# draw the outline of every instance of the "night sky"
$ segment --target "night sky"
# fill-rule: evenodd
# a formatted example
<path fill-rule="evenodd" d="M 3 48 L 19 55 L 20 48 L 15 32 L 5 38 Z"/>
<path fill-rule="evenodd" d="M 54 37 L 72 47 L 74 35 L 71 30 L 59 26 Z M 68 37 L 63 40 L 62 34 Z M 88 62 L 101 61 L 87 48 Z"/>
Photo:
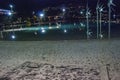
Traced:
<path fill-rule="evenodd" d="M 19 13 L 33 14 L 32 13 L 32 11 L 38 11 L 43 9 L 41 8 L 44 8 L 52 6 L 59 6 L 64 5 L 64 6 L 70 3 L 79 4 L 86 5 L 87 1 L 87 0 L 0 0 L 0 8 L 3 9 L 9 9 L 9 4 L 13 4 L 14 6 L 14 10 Z M 119 14 L 120 12 L 119 13 L 120 5 L 119 7 L 120 4 L 120 0 L 114 0 L 114 2 L 116 5 L 116 7 L 114 7 L 116 12 L 114 13 Z M 88 0 L 90 2 L 88 2 L 91 9 L 94 9 L 96 5 L 97 1 L 98 0 Z M 107 4 L 107 1 L 109 0 L 101 0 L 101 3 L 106 4 Z"/>

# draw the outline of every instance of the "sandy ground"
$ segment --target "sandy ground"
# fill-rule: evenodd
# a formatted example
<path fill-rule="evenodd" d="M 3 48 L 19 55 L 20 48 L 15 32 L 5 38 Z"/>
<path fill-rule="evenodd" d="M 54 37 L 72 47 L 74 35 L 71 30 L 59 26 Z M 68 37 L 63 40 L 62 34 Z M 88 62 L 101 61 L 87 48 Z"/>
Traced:
<path fill-rule="evenodd" d="M 27 61 L 29 61 L 39 63 L 48 63 L 57 66 L 63 65 L 65 66 L 70 65 L 80 67 L 89 67 L 100 68 L 101 72 L 101 80 L 109 80 L 107 77 L 108 75 L 106 67 L 108 67 L 107 66 L 105 66 L 109 64 L 108 69 L 109 67 L 109 74 L 111 78 L 111 80 L 119 80 L 120 78 L 120 40 L 113 40 L 107 41 L 109 40 L 103 40 L 99 41 L 95 40 L 88 41 L 82 40 L 71 40 L 67 41 L 34 41 L 16 42 L 11 42 L 5 41 L 7 42 L 1 41 L 0 44 L 0 71 L 1 75 L 6 72 L 6 71 L 23 63 Z"/>

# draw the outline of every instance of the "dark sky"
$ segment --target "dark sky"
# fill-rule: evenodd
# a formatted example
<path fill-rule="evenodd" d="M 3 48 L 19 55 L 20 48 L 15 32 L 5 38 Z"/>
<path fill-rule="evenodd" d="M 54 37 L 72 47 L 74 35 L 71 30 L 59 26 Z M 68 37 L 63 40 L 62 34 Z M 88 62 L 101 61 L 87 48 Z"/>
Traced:
<path fill-rule="evenodd" d="M 20 13 L 24 13 L 28 14 L 33 12 L 31 11 L 37 11 L 42 9 L 43 8 L 51 6 L 55 6 L 66 5 L 69 3 L 80 4 L 86 5 L 87 1 L 89 2 L 89 6 L 93 9 L 95 8 L 97 1 L 98 0 L 0 0 L 0 8 L 7 9 L 9 9 L 9 4 L 14 4 L 14 8 L 15 6 L 14 10 Z M 116 12 L 119 13 L 120 5 L 119 7 L 120 3 L 120 0 L 114 0 L 114 2 L 116 5 L 115 9 L 116 7 Z M 107 4 L 107 1 L 109 0 L 101 0 L 101 3 L 106 4 Z"/>

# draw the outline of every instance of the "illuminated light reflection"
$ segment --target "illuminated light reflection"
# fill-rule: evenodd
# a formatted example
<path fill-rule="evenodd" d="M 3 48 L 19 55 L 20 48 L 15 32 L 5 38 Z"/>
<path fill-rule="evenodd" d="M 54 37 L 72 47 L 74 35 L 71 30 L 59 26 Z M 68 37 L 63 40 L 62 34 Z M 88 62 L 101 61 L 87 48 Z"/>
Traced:
<path fill-rule="evenodd" d="M 52 27 L 49 27 L 49 29 L 52 29 Z"/>
<path fill-rule="evenodd" d="M 13 5 L 10 4 L 10 6 L 9 4 L 10 8 L 13 8 Z"/>
<path fill-rule="evenodd" d="M 40 17 L 44 17 L 44 14 L 42 13 L 41 12 Z"/>
<path fill-rule="evenodd" d="M 57 27 L 57 29 L 61 27 L 57 26 L 56 29 Z"/>
<path fill-rule="evenodd" d="M 44 30 L 43 26 L 41 29 Z"/>
<path fill-rule="evenodd" d="M 35 35 L 37 35 L 37 32 L 34 32 Z"/>
<path fill-rule="evenodd" d="M 12 35 L 11 38 L 14 39 L 17 37 L 14 35 Z"/>
<path fill-rule="evenodd" d="M 13 14 L 10 12 L 8 12 L 8 15 L 11 16 Z"/>
<path fill-rule="evenodd" d="M 65 28 L 64 33 L 67 33 L 67 30 Z"/>
<path fill-rule="evenodd" d="M 47 31 L 43 29 L 41 32 L 44 33 Z"/>

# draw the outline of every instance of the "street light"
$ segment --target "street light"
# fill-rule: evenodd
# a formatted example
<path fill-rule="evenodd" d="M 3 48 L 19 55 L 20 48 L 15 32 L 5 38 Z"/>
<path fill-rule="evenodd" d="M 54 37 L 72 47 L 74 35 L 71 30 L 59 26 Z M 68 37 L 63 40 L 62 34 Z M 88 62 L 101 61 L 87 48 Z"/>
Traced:
<path fill-rule="evenodd" d="M 40 18 L 40 22 L 38 23 L 42 22 L 42 20 L 44 17 L 45 16 L 44 13 L 41 13 L 39 14 Z"/>
<path fill-rule="evenodd" d="M 67 9 L 63 8 L 62 11 L 65 12 L 66 10 Z"/>
<path fill-rule="evenodd" d="M 65 19 L 65 14 L 66 10 L 64 7 L 62 10 L 63 14 L 62 12 L 63 19 L 63 23 Z"/>
<path fill-rule="evenodd" d="M 40 13 L 40 17 L 43 18 L 44 16 L 44 14 L 42 13 Z"/>
<path fill-rule="evenodd" d="M 41 32 L 44 33 L 47 31 L 43 29 Z"/>
<path fill-rule="evenodd" d="M 67 33 L 67 31 L 68 30 L 64 29 L 64 33 Z"/>
<path fill-rule="evenodd" d="M 8 14 L 8 16 L 12 16 L 12 12 L 10 11 L 6 14 Z"/>
<path fill-rule="evenodd" d="M 87 39 L 89 39 L 89 21 L 90 11 L 88 7 L 88 5 L 87 3 L 86 10 L 86 16 L 87 26 L 87 30 L 86 35 L 87 33 Z"/>
<path fill-rule="evenodd" d="M 104 8 L 102 4 L 99 8 L 100 16 L 100 39 L 104 38 L 103 37 L 102 32 L 102 13 Z"/>
<path fill-rule="evenodd" d="M 80 14 L 83 15 L 83 11 L 80 11 Z"/>
<path fill-rule="evenodd" d="M 97 23 L 97 40 L 99 37 L 99 2 L 98 0 L 96 9 L 97 17 L 97 21 L 96 19 Z"/>
<path fill-rule="evenodd" d="M 111 34 L 111 6 L 115 6 L 115 3 L 114 5 L 113 0 L 108 0 L 108 4 L 109 12 L 109 18 L 108 31 L 108 37 L 110 40 Z"/>
<path fill-rule="evenodd" d="M 9 4 L 10 8 L 13 8 L 13 5 L 10 4 L 10 6 Z"/>
<path fill-rule="evenodd" d="M 10 21 L 13 31 L 14 34 L 14 29 L 12 23 L 13 11 L 14 13 L 13 9 L 13 5 L 11 3 L 9 6 L 10 8 L 10 12 L 9 10 L 8 14 L 10 17 Z M 12 35 L 12 39 L 15 39 L 15 35 Z"/>
<path fill-rule="evenodd" d="M 10 12 L 9 10 L 8 14 L 10 17 L 13 13 L 13 5 L 11 4 L 9 6 L 10 8 Z"/>
<path fill-rule="evenodd" d="M 14 40 L 16 37 L 13 33 L 11 36 L 11 40 L 12 38 Z"/>
<path fill-rule="evenodd" d="M 9 6 L 12 14 L 13 11 L 13 5 L 11 4 Z"/>

